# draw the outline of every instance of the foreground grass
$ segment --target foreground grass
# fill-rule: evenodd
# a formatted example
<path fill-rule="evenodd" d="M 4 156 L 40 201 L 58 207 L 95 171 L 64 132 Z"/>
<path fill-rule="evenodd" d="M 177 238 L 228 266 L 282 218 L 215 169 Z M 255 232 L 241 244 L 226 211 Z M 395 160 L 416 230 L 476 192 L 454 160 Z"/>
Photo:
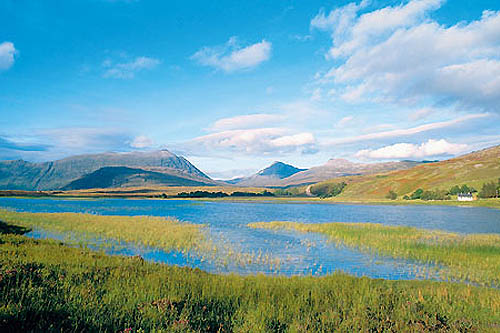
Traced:
<path fill-rule="evenodd" d="M 168 251 L 172 250 L 187 251 L 201 246 L 205 241 L 204 233 L 202 232 L 203 226 L 194 224 L 182 223 L 174 219 L 157 217 L 141 216 L 103 216 L 90 214 L 68 213 L 31 213 L 0 210 L 0 219 L 7 223 L 11 223 L 31 229 L 41 229 L 46 231 L 64 234 L 71 234 L 82 240 L 114 240 L 118 242 L 127 242 L 159 248 Z"/>
<path fill-rule="evenodd" d="M 13 233 L 22 233 L 24 228 L 0 223 L 0 332 L 17 331 L 123 331 L 206 332 L 292 332 L 373 331 L 422 332 L 467 331 L 496 332 L 500 327 L 500 290 L 455 284 L 424 281 L 390 281 L 351 277 L 342 273 L 321 278 L 303 277 L 290 278 L 258 276 L 214 275 L 191 269 L 148 263 L 136 258 L 113 257 L 83 249 L 67 247 L 56 241 L 30 239 Z"/>
<path fill-rule="evenodd" d="M 361 249 L 362 251 L 391 256 L 397 258 L 413 259 L 421 262 L 445 266 L 442 271 L 443 277 L 461 281 L 467 281 L 489 286 L 493 285 L 500 286 L 500 235 L 492 234 L 474 234 L 466 235 L 408 227 L 396 226 L 388 226 L 371 223 L 333 223 L 311 224 L 291 222 L 259 222 L 248 225 L 253 228 L 280 229 L 294 230 L 302 232 L 312 232 L 324 234 L 334 242 Z"/>

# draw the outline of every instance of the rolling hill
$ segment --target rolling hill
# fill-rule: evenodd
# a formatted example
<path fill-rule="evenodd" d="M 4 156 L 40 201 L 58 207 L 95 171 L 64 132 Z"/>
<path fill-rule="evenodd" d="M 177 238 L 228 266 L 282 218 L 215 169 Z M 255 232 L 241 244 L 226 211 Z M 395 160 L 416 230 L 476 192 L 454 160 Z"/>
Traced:
<path fill-rule="evenodd" d="M 458 157 L 439 162 L 421 164 L 410 169 L 372 175 L 342 177 L 318 183 L 312 186 L 320 186 L 344 181 L 348 184 L 342 193 L 336 198 L 350 200 L 384 199 L 385 195 L 391 190 L 402 196 L 413 192 L 419 188 L 426 190 L 447 190 L 456 185 L 466 184 L 479 190 L 484 182 L 495 181 L 500 177 L 500 146 L 495 146 Z"/>
<path fill-rule="evenodd" d="M 356 163 L 343 159 L 330 159 L 327 163 L 321 166 L 315 167 L 309 169 L 295 174 L 282 180 L 281 185 L 288 186 L 295 185 L 312 184 L 329 179 L 347 176 L 362 175 L 373 174 L 396 170 L 403 170 L 408 169 L 420 164 L 421 162 L 409 161 L 374 163 Z"/>
<path fill-rule="evenodd" d="M 281 182 L 281 180 L 289 177 L 297 173 L 306 170 L 304 169 L 300 169 L 288 164 L 281 162 L 275 162 L 268 167 L 249 177 L 239 178 L 227 181 L 228 183 L 241 186 L 270 186 L 279 185 Z"/>
<path fill-rule="evenodd" d="M 105 167 L 122 167 L 133 168 L 177 177 L 185 180 L 186 184 L 195 182 L 207 185 L 212 185 L 216 183 L 184 158 L 176 155 L 166 150 L 143 152 L 109 153 L 74 156 L 52 162 L 32 163 L 21 160 L 0 162 L 0 189 L 17 190 L 51 190 L 60 189 L 78 179 Z"/>

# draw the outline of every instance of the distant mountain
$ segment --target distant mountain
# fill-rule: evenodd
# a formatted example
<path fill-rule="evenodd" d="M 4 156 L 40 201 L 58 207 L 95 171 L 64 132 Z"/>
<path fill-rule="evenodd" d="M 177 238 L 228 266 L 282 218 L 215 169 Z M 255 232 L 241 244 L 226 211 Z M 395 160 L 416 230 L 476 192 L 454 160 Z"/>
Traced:
<path fill-rule="evenodd" d="M 282 180 L 304 170 L 282 162 L 275 162 L 268 167 L 249 177 L 241 178 L 234 179 L 226 182 L 231 184 L 235 184 L 241 186 L 268 186 L 279 185 Z"/>
<path fill-rule="evenodd" d="M 104 167 L 71 182 L 62 188 L 62 190 L 76 190 L 98 188 L 142 187 L 155 186 L 200 186 L 207 185 L 206 183 L 185 178 L 169 174 L 159 172 L 147 171 L 143 169 L 130 168 L 126 167 Z"/>
<path fill-rule="evenodd" d="M 423 162 L 409 161 L 394 162 L 372 163 L 356 163 L 343 159 L 330 159 L 327 163 L 321 166 L 315 167 L 309 169 L 295 174 L 283 180 L 281 184 L 286 186 L 295 185 L 310 184 L 334 178 L 346 176 L 372 174 L 386 172 L 396 170 L 403 170 L 411 168 L 422 163 Z"/>
<path fill-rule="evenodd" d="M 0 189 L 21 190 L 51 190 L 60 189 L 72 182 L 82 177 L 105 167 L 121 167 L 136 168 L 178 177 L 191 181 L 203 183 L 209 185 L 216 183 L 184 158 L 176 155 L 166 150 L 146 152 L 109 153 L 74 156 L 52 162 L 32 163 L 21 160 L 0 162 Z"/>
<path fill-rule="evenodd" d="M 344 180 L 348 185 L 338 197 L 340 199 L 352 200 L 375 199 L 384 199 L 385 195 L 391 190 L 395 192 L 400 196 L 413 193 L 416 189 L 421 188 L 425 190 L 449 190 L 452 186 L 465 184 L 480 190 L 484 182 L 497 182 L 500 177 L 500 145 L 485 149 L 447 160 L 437 162 L 421 164 L 409 169 L 380 174 L 338 178 L 319 183 L 318 185 L 329 183 L 337 183 Z"/>

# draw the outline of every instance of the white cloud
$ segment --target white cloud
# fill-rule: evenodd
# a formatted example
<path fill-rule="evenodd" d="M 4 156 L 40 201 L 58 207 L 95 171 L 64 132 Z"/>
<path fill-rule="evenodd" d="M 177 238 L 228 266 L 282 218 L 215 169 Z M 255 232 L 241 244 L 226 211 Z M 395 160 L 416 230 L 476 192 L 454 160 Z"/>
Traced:
<path fill-rule="evenodd" d="M 268 127 L 272 124 L 282 121 L 285 117 L 284 115 L 270 114 L 249 114 L 251 115 L 246 115 L 224 118 L 217 120 L 210 128 L 210 130 L 215 131 L 219 131 L 235 129 L 243 129 L 259 127 Z"/>
<path fill-rule="evenodd" d="M 420 144 L 403 143 L 399 143 L 374 150 L 361 150 L 354 155 L 359 158 L 366 159 L 380 160 L 381 159 L 394 159 L 423 158 L 430 157 L 455 155 L 464 152 L 470 147 L 465 144 L 457 144 L 451 143 L 443 139 L 437 140 L 429 139 L 428 141 Z"/>
<path fill-rule="evenodd" d="M 316 101 L 314 102 L 321 101 L 322 97 L 322 90 L 321 88 L 317 88 L 313 90 L 311 97 L 311 101 Z"/>
<path fill-rule="evenodd" d="M 367 100 L 411 104 L 435 102 L 457 104 L 465 107 L 499 111 L 500 91 L 500 12 L 485 11 L 480 19 L 467 23 L 461 22 L 451 26 L 444 26 L 430 18 L 430 13 L 441 6 L 444 0 L 412 0 L 403 5 L 388 7 L 360 14 L 360 10 L 364 5 L 350 4 L 332 11 L 327 16 L 322 10 L 311 22 L 311 27 L 329 31 L 334 44 L 328 52 L 328 57 L 335 59 L 338 64 L 316 81 L 321 85 L 327 85 L 336 89 L 338 96 L 350 102 L 357 102 Z"/>
<path fill-rule="evenodd" d="M 315 143 L 314 136 L 309 132 L 293 133 L 290 129 L 282 128 L 258 128 L 254 129 L 243 129 L 229 130 L 210 134 L 195 138 L 185 145 L 192 153 L 196 153 L 195 150 L 204 152 L 216 150 L 223 151 L 227 151 L 246 154 L 281 153 L 292 152 L 298 150 L 310 150 L 311 146 Z"/>
<path fill-rule="evenodd" d="M 410 114 L 409 118 L 413 121 L 420 120 L 425 118 L 432 113 L 435 112 L 435 109 L 426 107 L 427 108 L 423 108 L 416 110 Z"/>
<path fill-rule="evenodd" d="M 231 37 L 225 45 L 213 47 L 204 47 L 195 53 L 191 58 L 201 64 L 201 65 L 213 67 L 227 72 L 231 72 L 239 70 L 254 68 L 263 62 L 268 60 L 271 56 L 272 44 L 266 40 L 244 47 L 239 46 L 236 37 Z"/>
<path fill-rule="evenodd" d="M 426 124 L 411 128 L 405 129 L 399 129 L 366 134 L 357 136 L 337 139 L 328 140 L 324 143 L 330 145 L 351 143 L 356 142 L 380 139 L 395 137 L 409 136 L 433 130 L 441 129 L 454 126 L 471 120 L 483 118 L 489 116 L 489 114 L 481 113 L 483 114 L 473 114 L 465 116 L 452 120 L 447 121 L 437 122 Z"/>
<path fill-rule="evenodd" d="M 7 41 L 0 44 L 0 71 L 9 69 L 14 63 L 15 59 L 15 55 L 17 52 L 12 42 L 7 42 Z"/>
<path fill-rule="evenodd" d="M 102 66 L 106 68 L 103 77 L 108 78 L 129 79 L 134 78 L 136 73 L 145 70 L 149 70 L 155 67 L 161 63 L 161 61 L 157 59 L 143 56 L 135 58 L 132 62 L 118 63 L 113 63 L 110 59 L 106 59 L 103 63 Z"/>
<path fill-rule="evenodd" d="M 152 139 L 146 136 L 142 135 L 135 137 L 130 143 L 130 147 L 135 148 L 141 149 L 143 148 L 147 148 L 151 147 L 154 143 Z"/>
<path fill-rule="evenodd" d="M 351 123 L 354 118 L 353 116 L 345 116 L 347 117 L 343 117 L 336 125 L 336 127 L 340 128 L 344 127 L 348 124 Z"/>

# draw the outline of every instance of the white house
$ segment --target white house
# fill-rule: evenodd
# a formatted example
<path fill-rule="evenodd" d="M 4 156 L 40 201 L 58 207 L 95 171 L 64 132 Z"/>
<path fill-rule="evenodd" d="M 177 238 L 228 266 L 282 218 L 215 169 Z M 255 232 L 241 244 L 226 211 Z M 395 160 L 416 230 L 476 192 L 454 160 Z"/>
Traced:
<path fill-rule="evenodd" d="M 457 197 L 457 200 L 460 201 L 473 201 L 474 199 L 472 194 L 470 193 L 459 193 Z"/>

